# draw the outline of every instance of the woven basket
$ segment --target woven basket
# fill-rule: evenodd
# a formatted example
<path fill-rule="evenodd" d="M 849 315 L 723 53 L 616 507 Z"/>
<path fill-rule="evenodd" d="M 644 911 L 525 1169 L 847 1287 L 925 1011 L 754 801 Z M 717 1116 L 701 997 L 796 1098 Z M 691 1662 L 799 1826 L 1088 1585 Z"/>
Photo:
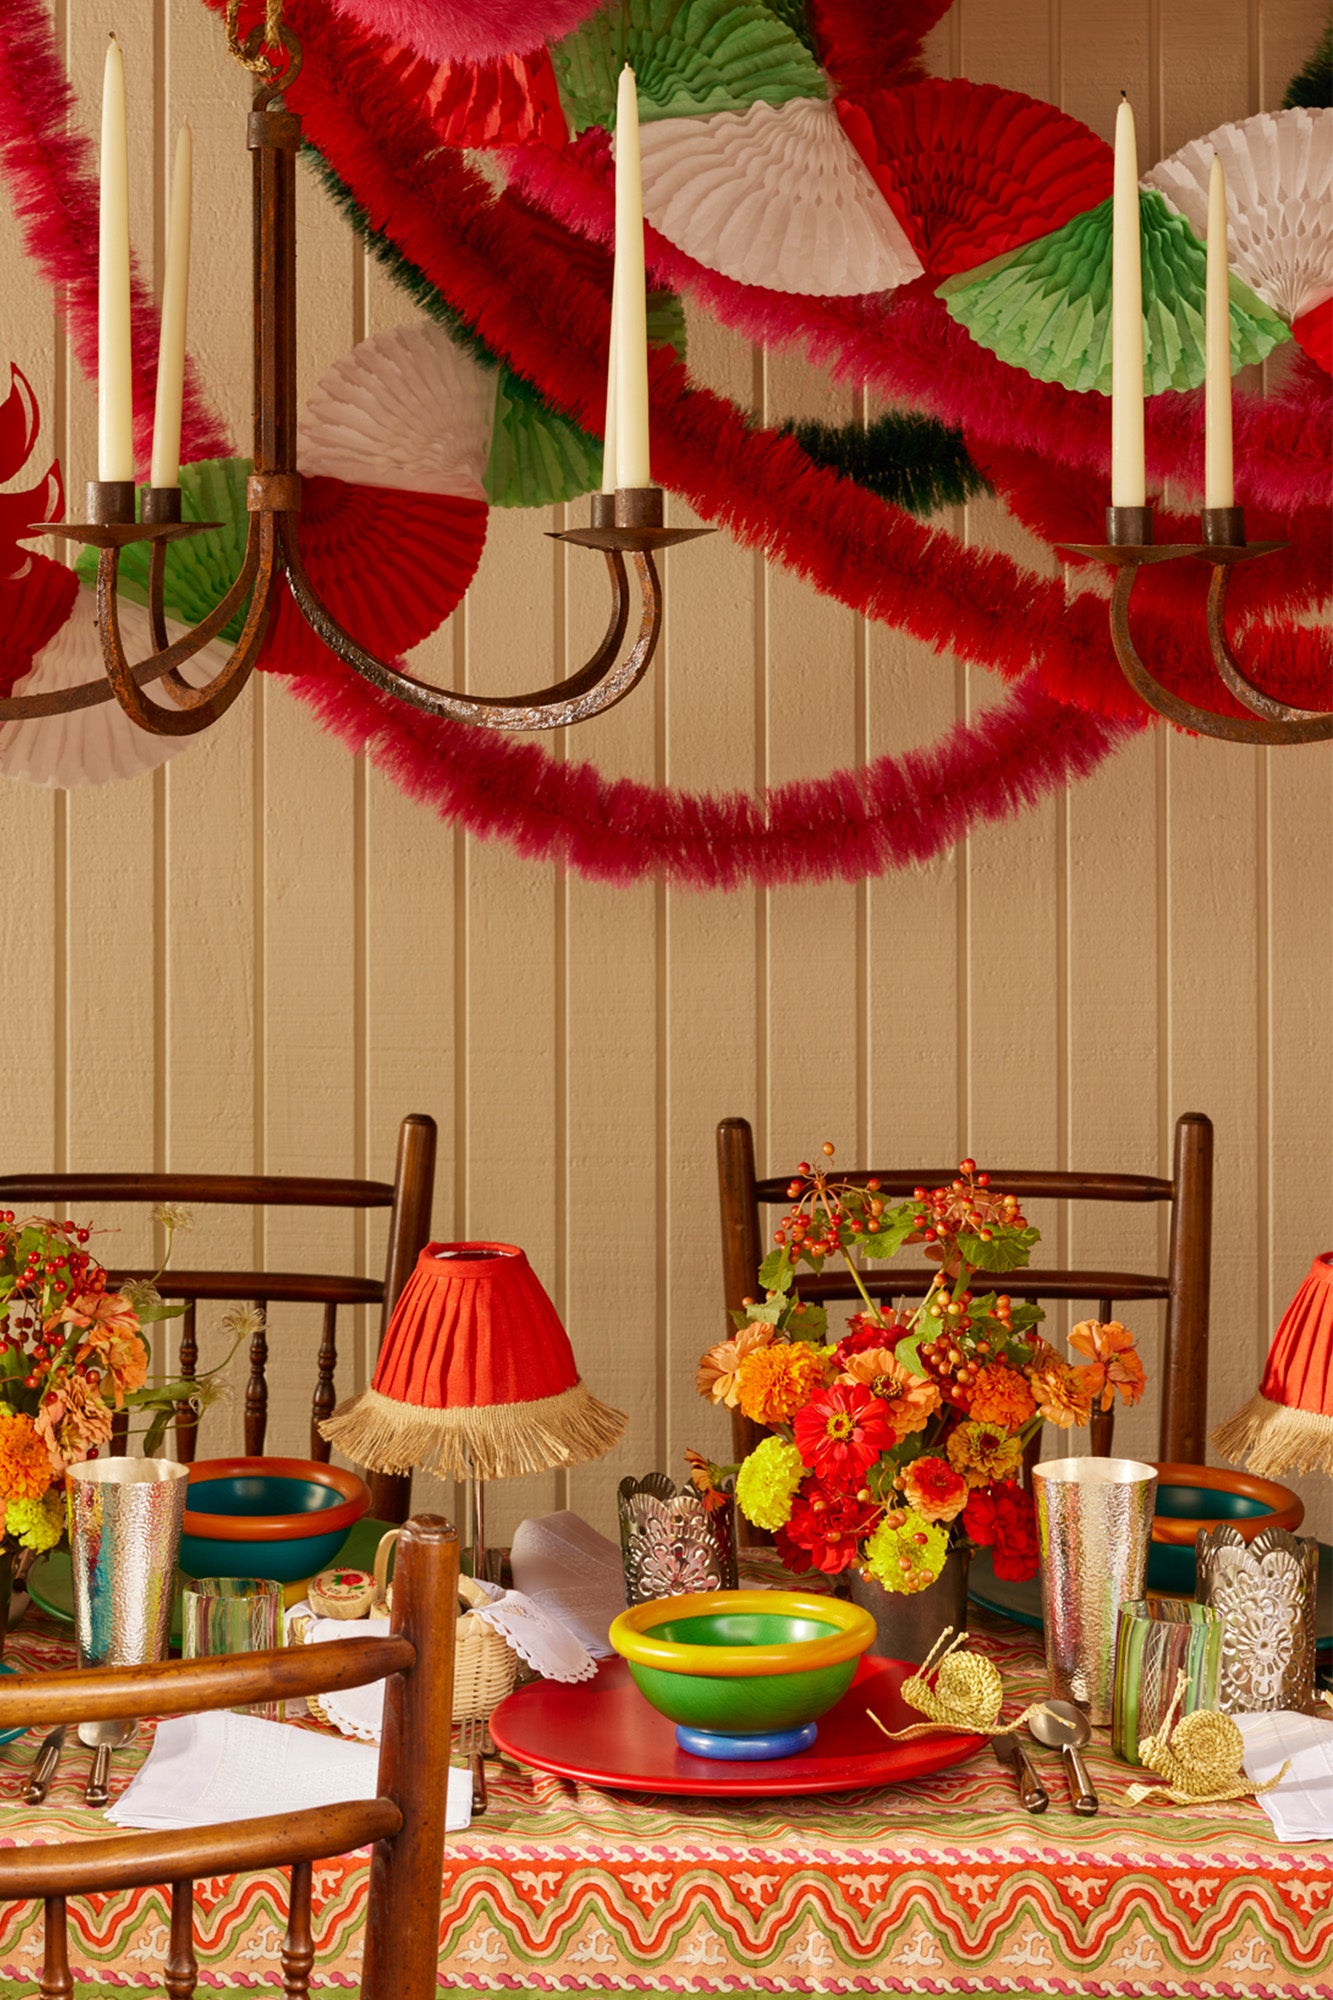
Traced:
<path fill-rule="evenodd" d="M 519 1665 L 518 1657 L 502 1636 L 481 1619 L 461 1614 L 456 1627 L 455 1660 L 452 1718 L 455 1722 L 474 1717 L 486 1718 L 513 1688 Z M 388 1558 L 400 1532 L 394 1529 L 382 1537 L 377 1549 L 374 1570 L 377 1600 L 391 1601 L 391 1587 L 387 1581 Z M 465 1574 L 459 1578 L 459 1599 L 471 1609 L 489 1602 L 487 1593 Z"/>

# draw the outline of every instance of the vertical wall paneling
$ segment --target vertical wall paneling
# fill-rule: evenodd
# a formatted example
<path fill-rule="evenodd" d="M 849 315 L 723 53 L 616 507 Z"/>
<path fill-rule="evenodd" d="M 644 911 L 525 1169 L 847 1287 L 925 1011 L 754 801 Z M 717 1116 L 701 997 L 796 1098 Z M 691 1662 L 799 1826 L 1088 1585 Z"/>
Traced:
<path fill-rule="evenodd" d="M 585 1380 L 631 1416 L 627 1442 L 607 1463 L 495 1486 L 489 1511 L 497 1540 L 527 1512 L 567 1503 L 609 1528 L 620 1471 L 681 1470 L 685 1445 L 726 1452 L 726 1424 L 694 1395 L 695 1357 L 720 1328 L 713 1126 L 728 1112 L 752 1117 L 764 1170 L 786 1168 L 825 1138 L 891 1162 L 959 1157 L 1165 1172 L 1177 1113 L 1207 1110 L 1219 1133 L 1211 1412 L 1218 1418 L 1250 1392 L 1275 1321 L 1326 1235 L 1333 1170 L 1333 767 L 1326 748 L 1263 754 L 1149 730 L 1087 781 L 929 862 L 867 884 L 704 893 L 660 883 L 608 888 L 447 826 L 319 730 L 279 681 L 266 677 L 205 737 L 136 785 L 64 795 L 0 783 L 5 1074 L 10 1084 L 3 1166 L 265 1168 L 390 1176 L 399 1118 L 424 1109 L 440 1124 L 434 1233 L 519 1240 L 565 1316 Z M 702 791 L 750 791 L 925 744 L 1002 696 L 992 677 L 851 614 L 719 534 L 670 556 L 666 635 L 649 682 L 610 715 L 542 748 L 601 770 Z M 927 41 L 930 68 L 1049 97 L 1108 137 L 1121 87 L 1136 103 L 1143 166 L 1224 119 L 1275 105 L 1323 26 L 1318 0 L 1130 0 L 1113 14 L 1053 0 L 957 0 Z M 248 88 L 199 0 L 117 0 L 128 71 L 136 249 L 156 284 L 174 133 L 190 117 L 197 163 L 191 343 L 211 395 L 246 448 L 250 401 Z M 494 510 L 475 590 L 411 663 L 424 677 L 485 690 L 537 685 L 581 659 L 605 623 L 601 565 L 543 537 L 581 502 L 548 518 Z M 368 262 L 301 167 L 301 387 L 368 332 L 414 317 L 413 304 Z M 35 470 L 58 451 L 73 494 L 94 467 L 95 410 L 5 208 L 0 355 L 25 369 L 43 404 Z M 787 352 L 767 355 L 692 314 L 691 369 L 763 415 L 858 420 L 863 401 Z M 274 1211 L 260 1223 L 201 1213 L 183 1264 L 258 1250 L 280 1265 L 381 1266 L 384 1220 Z M 1087 1264 L 1149 1261 L 1165 1247 L 1154 1213 L 1039 1213 L 1053 1247 Z M 271 1445 L 303 1451 L 317 1335 L 310 1315 L 275 1314 Z M 57 0 L 55 15 L 89 129 L 95 130 L 107 18 L 86 0 Z M 974 543 L 1050 564 L 996 502 L 978 500 L 948 523 Z M 341 1388 L 373 1366 L 373 1326 L 354 1314 L 342 1329 Z M 244 1361 L 205 1441 L 239 1443 Z M 1156 1429 L 1153 1394 L 1117 1433 L 1127 1449 L 1150 1451 Z M 1310 1481 L 1311 1524 L 1333 1535 L 1333 1499 Z M 150 1237 L 137 1217 L 114 1247 L 147 1255 Z M 456 1494 L 422 1480 L 423 1503 L 453 1507 Z M 204 1317 L 203 1359 L 217 1358 L 216 1324 Z"/>

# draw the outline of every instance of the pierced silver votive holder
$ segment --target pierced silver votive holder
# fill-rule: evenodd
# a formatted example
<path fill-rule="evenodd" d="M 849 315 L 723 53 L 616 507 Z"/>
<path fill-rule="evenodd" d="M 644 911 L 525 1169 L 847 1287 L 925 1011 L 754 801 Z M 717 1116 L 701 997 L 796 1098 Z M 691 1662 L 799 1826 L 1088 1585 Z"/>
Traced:
<path fill-rule="evenodd" d="M 1225 1524 L 1199 1532 L 1196 1541 L 1196 1597 L 1223 1617 L 1222 1659 L 1217 1708 L 1227 1714 L 1279 1711 L 1312 1712 L 1316 1647 L 1316 1610 L 1319 1543 L 1313 1538 L 1296 1537 L 1286 1530 L 1265 1528 L 1247 1542 L 1235 1527 Z"/>
<path fill-rule="evenodd" d="M 734 1497 L 728 1493 L 722 1505 L 708 1509 L 701 1494 L 690 1483 L 678 1488 L 666 1475 L 654 1473 L 642 1478 L 625 1477 L 618 1486 L 618 1510 L 627 1606 L 664 1597 L 737 1587 Z"/>

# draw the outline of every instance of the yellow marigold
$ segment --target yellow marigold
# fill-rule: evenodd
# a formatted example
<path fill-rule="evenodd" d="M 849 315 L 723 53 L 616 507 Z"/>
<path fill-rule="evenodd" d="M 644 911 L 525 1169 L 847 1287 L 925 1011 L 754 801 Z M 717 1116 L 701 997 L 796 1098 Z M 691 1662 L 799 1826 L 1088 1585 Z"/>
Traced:
<path fill-rule="evenodd" d="M 741 1359 L 736 1376 L 741 1413 L 753 1421 L 768 1425 L 787 1421 L 801 1409 L 827 1376 L 826 1350 L 803 1343 L 776 1342 L 769 1346 L 755 1349 Z"/>
<path fill-rule="evenodd" d="M 979 1422 L 966 1421 L 959 1424 L 948 1438 L 946 1448 L 950 1462 L 967 1480 L 970 1487 L 980 1487 L 1018 1477 L 1022 1466 L 1022 1447 L 1018 1438 Z"/>
<path fill-rule="evenodd" d="M 941 1574 L 948 1552 L 948 1536 L 944 1529 L 927 1521 L 913 1509 L 897 1509 L 886 1514 L 865 1545 L 865 1557 L 870 1574 L 888 1591 L 913 1594 L 930 1586 Z"/>
<path fill-rule="evenodd" d="M 31 1417 L 21 1412 L 0 1412 L 0 1496 L 7 1500 L 20 1498 L 37 1499 L 51 1487 L 55 1473 L 49 1452 Z"/>
<path fill-rule="evenodd" d="M 1025 1378 L 1020 1371 L 1004 1361 L 993 1361 L 980 1371 L 969 1399 L 969 1414 L 975 1421 L 1013 1430 L 1020 1430 L 1036 1412 L 1036 1402 Z"/>
<path fill-rule="evenodd" d="M 746 1518 L 760 1528 L 771 1531 L 785 1526 L 790 1519 L 794 1494 L 807 1470 L 796 1446 L 776 1435 L 762 1440 L 743 1462 L 737 1475 L 736 1490 L 738 1502 Z"/>

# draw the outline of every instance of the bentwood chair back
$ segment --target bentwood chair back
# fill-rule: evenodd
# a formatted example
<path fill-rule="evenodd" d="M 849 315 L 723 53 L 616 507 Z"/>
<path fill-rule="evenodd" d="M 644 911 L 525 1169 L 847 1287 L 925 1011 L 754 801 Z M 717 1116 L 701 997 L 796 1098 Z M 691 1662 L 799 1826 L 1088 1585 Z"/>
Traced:
<path fill-rule="evenodd" d="M 143 1666 L 33 1674 L 0 1681 L 0 1728 L 185 1713 L 308 1696 L 388 1678 L 376 1798 L 214 1826 L 0 1850 L 0 1902 L 43 1900 L 44 1960 L 38 1991 L 42 2000 L 73 2000 L 66 1923 L 68 1897 L 169 1883 L 171 1892 L 170 1940 L 163 1989 L 171 2000 L 193 2000 L 199 1977 L 193 1938 L 194 1881 L 280 1865 L 291 1867 L 289 1914 L 280 1956 L 284 1993 L 292 2000 L 307 2000 L 314 1957 L 311 1902 L 312 1864 L 372 1843 L 361 2000 L 435 2000 L 458 1581 L 458 1543 L 453 1529 L 439 1517 L 423 1516 L 408 1523 L 397 1544 L 391 1632 L 384 1638 L 352 1638 L 288 1649 Z"/>
<path fill-rule="evenodd" d="M 1207 1366 L 1212 1216 L 1213 1128 L 1207 1115 L 1190 1111 L 1176 1121 L 1172 1178 L 1116 1173 L 991 1169 L 992 1185 L 1027 1202 L 1042 1199 L 1166 1204 L 1170 1214 L 1167 1269 L 1158 1275 L 1124 1271 L 1028 1269 L 1012 1274 L 1012 1294 L 1025 1300 L 1085 1301 L 1106 1322 L 1117 1304 L 1146 1300 L 1166 1301 L 1159 1453 L 1161 1462 L 1203 1464 L 1206 1435 Z M 729 1313 L 756 1291 L 756 1275 L 772 1233 L 762 1220 L 765 1208 L 789 1208 L 789 1176 L 757 1178 L 752 1129 L 743 1117 L 722 1120 L 717 1129 L 725 1305 Z M 869 1264 L 861 1272 L 872 1298 L 923 1297 L 934 1277 L 932 1269 Z M 868 1170 L 838 1175 L 860 1184 L 874 1176 L 891 1199 L 909 1196 L 915 1186 L 948 1183 L 957 1171 L 953 1168 Z M 798 1284 L 802 1298 L 818 1303 L 859 1297 L 851 1278 L 833 1271 L 817 1276 L 804 1270 Z M 1097 1412 L 1091 1425 L 1091 1449 L 1099 1455 L 1110 1452 L 1114 1414 Z M 737 1412 L 733 1419 L 737 1455 L 749 1451 L 760 1432 Z"/>
<path fill-rule="evenodd" d="M 390 1211 L 384 1278 L 332 1274 L 326 1271 L 186 1270 L 168 1268 L 158 1283 L 163 1297 L 187 1302 L 180 1324 L 179 1368 L 188 1375 L 198 1363 L 196 1315 L 199 1301 L 253 1302 L 265 1317 L 251 1341 L 244 1404 L 244 1449 L 249 1457 L 264 1453 L 268 1413 L 269 1305 L 315 1303 L 324 1308 L 310 1420 L 310 1456 L 326 1463 L 331 1447 L 319 1434 L 318 1423 L 334 1411 L 339 1306 L 379 1307 L 381 1341 L 395 1302 L 429 1236 L 437 1131 L 433 1118 L 414 1112 L 401 1121 L 394 1181 L 267 1175 L 157 1174 L 29 1174 L 0 1179 L 0 1205 L 22 1213 L 62 1208 L 77 1215 L 97 1203 L 208 1205 Z M 405 1521 L 410 1503 L 410 1479 L 377 1474 L 370 1478 L 372 1513 L 377 1519 Z M 198 1417 L 185 1413 L 176 1425 L 175 1456 L 187 1464 L 196 1460 Z M 111 1275 L 121 1280 L 152 1275 L 146 1271 L 121 1269 Z M 111 1449 L 124 1451 L 123 1428 Z"/>

